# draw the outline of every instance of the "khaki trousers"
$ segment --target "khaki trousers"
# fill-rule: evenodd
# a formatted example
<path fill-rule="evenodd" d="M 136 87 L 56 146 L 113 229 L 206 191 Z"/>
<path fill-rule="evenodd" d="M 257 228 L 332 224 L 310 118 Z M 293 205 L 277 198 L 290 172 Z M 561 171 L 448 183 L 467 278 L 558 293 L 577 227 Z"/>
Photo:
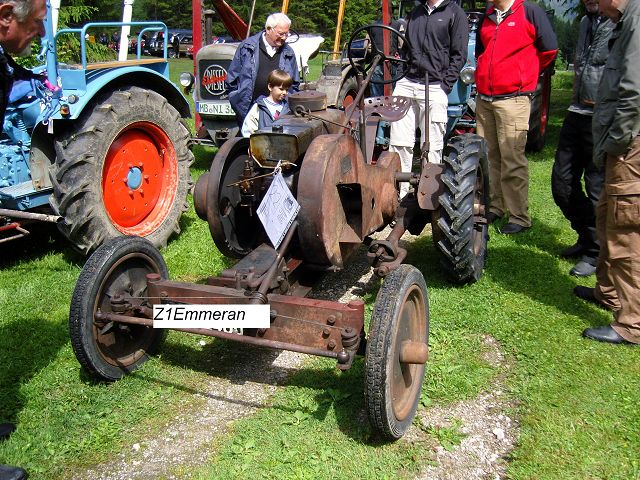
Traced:
<path fill-rule="evenodd" d="M 596 208 L 596 226 L 601 248 L 596 272 L 597 278 L 595 296 L 614 311 L 614 322 L 610 325 L 626 340 L 635 343 L 640 343 L 640 139 L 636 137 L 628 154 L 622 160 L 612 156 L 607 157 L 605 168 L 605 185 Z"/>
<path fill-rule="evenodd" d="M 508 222 L 527 227 L 531 227 L 531 220 L 528 213 L 528 188 L 529 184 L 528 163 L 525 153 L 530 111 L 530 98 L 526 95 L 491 101 L 486 101 L 477 96 L 476 108 L 477 132 L 487 140 L 489 159 L 490 202 L 490 211 L 501 217 L 508 213 Z"/>
<path fill-rule="evenodd" d="M 403 78 L 397 82 L 392 95 L 407 97 L 412 100 L 412 106 L 403 118 L 391 123 L 389 151 L 399 153 L 403 172 L 412 172 L 416 127 L 421 129 L 421 148 L 424 143 L 425 136 L 424 127 L 426 110 L 425 101 L 424 85 Z M 430 150 L 428 154 L 428 161 L 432 163 L 442 163 L 442 156 L 447 120 L 448 97 L 439 85 L 429 85 L 429 128 Z M 409 192 L 409 183 L 403 181 L 400 185 L 400 198 L 404 197 Z"/>

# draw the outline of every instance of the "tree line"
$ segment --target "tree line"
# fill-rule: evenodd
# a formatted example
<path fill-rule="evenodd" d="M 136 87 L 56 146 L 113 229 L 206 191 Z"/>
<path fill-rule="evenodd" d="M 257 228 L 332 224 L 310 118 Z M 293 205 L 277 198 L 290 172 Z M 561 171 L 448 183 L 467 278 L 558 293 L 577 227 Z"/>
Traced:
<path fill-rule="evenodd" d="M 323 48 L 332 46 L 336 28 L 336 20 L 338 16 L 339 0 L 294 0 L 289 3 L 288 14 L 292 21 L 292 29 L 300 33 L 309 33 L 320 34 L 327 39 Z M 133 21 L 162 21 L 170 28 L 192 28 L 192 5 L 190 0 L 175 1 L 171 0 L 135 0 L 133 7 Z M 347 41 L 356 28 L 376 20 L 381 0 L 347 0 L 342 31 L 342 42 Z M 73 0 L 77 6 L 81 5 L 92 10 L 91 21 L 118 21 L 122 15 L 122 1 L 88 0 Z M 255 7 L 254 18 L 251 29 L 252 33 L 261 30 L 268 15 L 281 10 L 282 2 L 266 1 L 258 1 Z M 235 10 L 244 21 L 248 22 L 252 5 L 252 0 L 230 0 L 226 2 Z M 227 36 L 226 28 L 215 15 L 213 23 L 213 34 L 217 36 Z M 204 0 L 202 4 L 204 9 L 213 9 L 212 4 Z"/>

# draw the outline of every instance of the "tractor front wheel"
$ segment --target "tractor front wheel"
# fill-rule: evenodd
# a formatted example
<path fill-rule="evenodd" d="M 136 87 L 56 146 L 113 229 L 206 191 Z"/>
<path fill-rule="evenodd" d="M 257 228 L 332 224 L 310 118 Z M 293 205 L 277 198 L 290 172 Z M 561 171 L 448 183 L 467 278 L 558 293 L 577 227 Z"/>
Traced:
<path fill-rule="evenodd" d="M 421 394 L 428 352 L 429 314 L 426 284 L 423 276 L 418 269 L 409 265 L 403 264 L 385 278 L 377 296 L 368 334 L 365 361 L 365 402 L 370 422 L 376 431 L 389 440 L 396 440 L 403 436 L 412 423 Z"/>
<path fill-rule="evenodd" d="M 55 140 L 56 160 L 50 171 L 53 186 L 52 207 L 65 220 L 58 226 L 80 252 L 88 254 L 108 239 L 125 235 L 134 235 L 144 237 L 157 247 L 165 246 L 172 233 L 180 233 L 179 218 L 188 208 L 186 197 L 192 184 L 189 169 L 194 158 L 187 146 L 189 134 L 176 109 L 162 96 L 152 91 L 136 87 L 128 88 L 107 93 L 86 108 L 74 128 Z"/>
<path fill-rule="evenodd" d="M 157 273 L 164 279 L 168 279 L 168 270 L 160 252 L 148 241 L 138 237 L 119 237 L 104 244 L 89 257 L 79 277 L 72 297 L 69 318 L 69 327 L 72 347 L 80 364 L 93 375 L 107 381 L 113 381 L 138 368 L 147 360 L 149 355 L 157 351 L 165 337 L 165 330 L 140 325 L 111 322 L 96 318 L 96 313 L 120 313 L 119 307 L 127 305 L 126 309 L 150 307 L 146 294 L 147 283 L 146 274 Z"/>

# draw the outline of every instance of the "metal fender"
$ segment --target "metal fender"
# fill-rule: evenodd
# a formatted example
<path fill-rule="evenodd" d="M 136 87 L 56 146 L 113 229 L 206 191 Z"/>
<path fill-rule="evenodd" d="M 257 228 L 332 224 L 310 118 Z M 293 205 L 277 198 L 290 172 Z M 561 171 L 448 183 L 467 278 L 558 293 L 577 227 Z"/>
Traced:
<path fill-rule="evenodd" d="M 166 78 L 162 74 L 148 68 L 134 66 L 130 67 L 121 67 L 95 72 L 95 75 L 88 75 L 86 87 L 82 89 L 63 89 L 63 97 L 70 108 L 70 115 L 61 116 L 59 108 L 49 117 L 55 120 L 60 119 L 69 120 L 78 118 L 95 96 L 107 90 L 115 90 L 121 86 L 137 86 L 155 91 L 166 98 L 173 107 L 177 109 L 183 118 L 191 118 L 191 112 L 189 103 L 178 87 Z M 67 101 L 71 95 L 77 96 L 77 100 L 74 104 Z M 66 83 L 64 72 L 62 76 L 63 87 Z M 84 77 L 84 72 L 80 72 Z"/>

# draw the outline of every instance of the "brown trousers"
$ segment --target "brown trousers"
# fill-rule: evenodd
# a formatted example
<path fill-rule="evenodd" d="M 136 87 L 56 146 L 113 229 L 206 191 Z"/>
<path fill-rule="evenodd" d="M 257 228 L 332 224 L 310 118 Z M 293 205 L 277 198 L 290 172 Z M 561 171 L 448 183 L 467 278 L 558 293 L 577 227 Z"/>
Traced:
<path fill-rule="evenodd" d="M 596 273 L 597 277 L 596 297 L 614 311 L 614 322 L 610 325 L 626 340 L 635 343 L 640 343 L 640 137 L 634 140 L 631 149 L 623 160 L 609 155 L 605 166 L 605 185 L 596 208 L 596 229 L 601 246 Z"/>
<path fill-rule="evenodd" d="M 476 108 L 477 132 L 487 140 L 489 159 L 490 202 L 490 211 L 502 217 L 505 213 L 509 211 L 509 222 L 526 227 L 531 227 L 531 222 L 528 212 L 528 189 L 529 185 L 528 162 L 525 155 L 530 109 L 530 98 L 526 96 L 518 96 L 505 99 L 500 99 L 489 102 L 477 97 Z"/>

